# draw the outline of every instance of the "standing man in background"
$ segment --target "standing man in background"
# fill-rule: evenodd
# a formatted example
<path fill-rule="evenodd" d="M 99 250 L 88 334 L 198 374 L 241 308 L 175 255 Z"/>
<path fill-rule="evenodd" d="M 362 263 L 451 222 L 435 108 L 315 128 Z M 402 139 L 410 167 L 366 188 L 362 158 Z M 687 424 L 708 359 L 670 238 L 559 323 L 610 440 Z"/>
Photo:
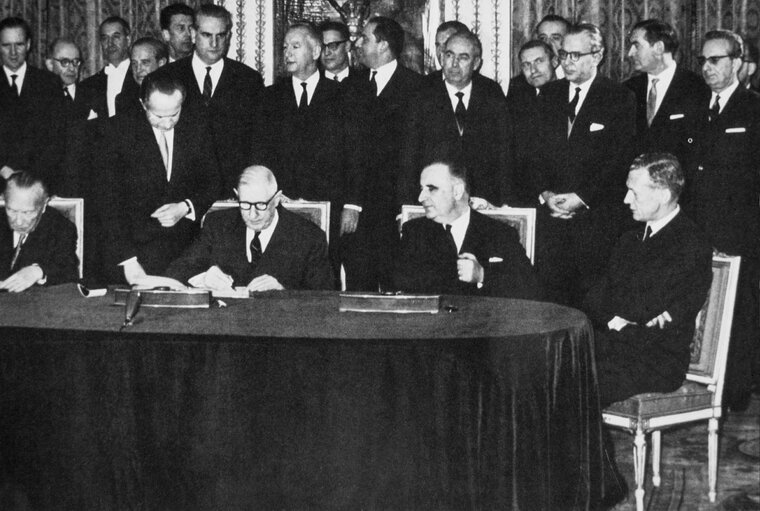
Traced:
<path fill-rule="evenodd" d="M 193 51 L 192 28 L 194 25 L 194 20 L 195 14 L 192 8 L 183 3 L 173 3 L 163 8 L 160 13 L 160 24 L 163 40 L 168 45 L 169 51 L 169 63 L 191 55 Z"/>

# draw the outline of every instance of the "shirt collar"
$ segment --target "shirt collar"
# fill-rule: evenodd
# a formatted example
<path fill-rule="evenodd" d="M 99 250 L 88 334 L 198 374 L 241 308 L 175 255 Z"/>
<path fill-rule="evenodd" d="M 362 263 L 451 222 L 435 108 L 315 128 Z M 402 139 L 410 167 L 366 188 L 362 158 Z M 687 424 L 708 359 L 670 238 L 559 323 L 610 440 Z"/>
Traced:
<path fill-rule="evenodd" d="M 376 70 L 375 80 L 377 87 L 377 94 L 379 95 L 391 79 L 398 66 L 398 61 L 395 59 L 375 69 L 370 70 L 370 77 L 372 76 L 372 72 Z"/>
<path fill-rule="evenodd" d="M 674 210 L 664 217 L 658 220 L 652 221 L 648 221 L 646 225 L 652 230 L 650 236 L 654 235 L 667 225 L 671 221 L 675 218 L 675 217 L 680 211 L 680 206 L 677 204 Z"/>
<path fill-rule="evenodd" d="M 262 252 L 265 252 L 277 225 L 279 220 L 279 214 L 276 208 L 274 214 L 272 221 L 268 227 L 260 231 L 259 240 L 261 246 Z M 246 227 L 246 250 L 249 261 L 251 260 L 250 248 L 250 244 L 255 235 L 255 231 Z"/>
<path fill-rule="evenodd" d="M 118 64 L 118 66 L 114 66 L 110 63 L 106 65 L 105 69 L 106 75 L 110 75 L 114 73 L 124 76 L 129 69 L 130 65 L 130 59 L 125 59 Z"/>
<path fill-rule="evenodd" d="M 348 66 L 343 69 L 337 73 L 334 73 L 330 71 L 326 71 L 326 75 L 329 79 L 333 80 L 336 75 L 337 77 L 339 82 L 341 82 L 349 76 L 349 68 Z"/>
<path fill-rule="evenodd" d="M 716 96 L 720 96 L 720 100 L 719 104 L 720 108 L 720 112 L 722 112 L 729 99 L 736 90 L 739 84 L 738 80 L 736 80 L 725 89 L 719 93 L 711 92 L 711 97 L 709 105 L 712 106 L 715 100 Z"/>
<path fill-rule="evenodd" d="M 456 105 L 458 104 L 458 98 L 455 93 L 461 92 L 464 94 L 462 98 L 465 108 L 469 108 L 469 102 L 471 97 L 472 85 L 472 81 L 470 81 L 465 87 L 460 90 L 455 87 L 447 82 L 444 82 L 454 109 L 456 109 Z"/>
<path fill-rule="evenodd" d="M 7 78 L 7 83 L 10 85 L 12 82 L 11 75 L 15 74 L 17 76 L 16 81 L 18 87 L 20 92 L 20 84 L 22 84 L 24 80 L 27 69 L 27 64 L 25 61 L 16 71 L 12 71 L 4 65 L 3 68 Z"/>
<path fill-rule="evenodd" d="M 647 74 L 649 83 L 654 78 L 658 78 L 658 87 L 662 84 L 666 83 L 669 84 L 672 80 L 674 76 L 677 66 L 675 62 L 672 62 L 667 65 L 665 69 L 658 74 L 654 75 L 650 73 Z"/>
<path fill-rule="evenodd" d="M 575 89 L 579 87 L 581 88 L 579 95 L 579 105 L 585 97 L 589 90 L 591 85 L 596 77 L 597 73 L 595 70 L 593 76 L 584 82 L 580 84 L 573 83 L 568 81 L 569 85 L 569 91 L 568 102 L 572 100 L 572 99 L 575 94 Z"/>
<path fill-rule="evenodd" d="M 457 247 L 457 251 L 460 252 L 469 224 L 471 215 L 469 206 L 467 207 L 462 215 L 450 223 L 451 227 L 451 234 Z M 446 224 L 442 224 L 444 229 Z"/>
<path fill-rule="evenodd" d="M 312 98 L 320 77 L 319 71 L 317 70 L 305 80 L 301 80 L 291 75 L 292 86 L 295 94 L 297 104 L 299 102 L 302 92 L 302 88 L 301 83 L 306 83 L 307 95 L 307 104 L 310 104 Z"/>

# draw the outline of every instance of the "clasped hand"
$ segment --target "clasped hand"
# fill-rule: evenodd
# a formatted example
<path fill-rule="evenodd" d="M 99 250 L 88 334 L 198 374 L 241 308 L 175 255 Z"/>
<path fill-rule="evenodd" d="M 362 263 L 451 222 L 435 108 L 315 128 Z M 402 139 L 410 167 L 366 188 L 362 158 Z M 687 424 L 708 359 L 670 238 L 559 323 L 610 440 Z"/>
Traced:
<path fill-rule="evenodd" d="M 457 271 L 459 280 L 468 283 L 476 283 L 483 282 L 484 276 L 484 270 L 474 255 L 470 253 L 461 253 L 457 262 Z"/>
<path fill-rule="evenodd" d="M 563 219 L 570 219 L 574 217 L 578 209 L 583 208 L 583 203 L 576 193 L 568 193 L 556 194 L 552 192 L 544 192 L 543 196 L 545 201 L 551 212 L 552 217 Z"/>
<path fill-rule="evenodd" d="M 172 227 L 189 213 L 189 206 L 184 202 L 180 202 L 176 203 L 172 203 L 166 204 L 160 207 L 151 214 L 151 217 L 156 218 L 163 227 Z"/>
<path fill-rule="evenodd" d="M 657 326 L 662 330 L 668 323 L 672 322 L 672 318 L 668 312 L 669 311 L 665 311 L 646 323 L 645 326 L 649 328 Z M 619 331 L 629 325 L 637 325 L 637 323 L 630 321 L 616 315 L 613 319 L 608 322 L 608 328 L 611 330 Z"/>

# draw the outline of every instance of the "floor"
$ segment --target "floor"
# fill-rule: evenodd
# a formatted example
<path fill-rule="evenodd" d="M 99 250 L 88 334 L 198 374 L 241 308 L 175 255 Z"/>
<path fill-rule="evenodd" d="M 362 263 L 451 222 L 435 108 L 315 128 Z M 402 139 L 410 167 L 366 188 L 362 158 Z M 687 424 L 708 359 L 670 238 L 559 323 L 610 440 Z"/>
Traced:
<path fill-rule="evenodd" d="M 740 413 L 728 413 L 721 425 L 720 448 L 717 487 L 718 495 L 715 503 L 710 503 L 707 494 L 707 423 L 703 422 L 662 432 L 661 486 L 654 489 L 651 480 L 651 460 L 647 460 L 645 507 L 646 511 L 741 511 L 760 510 L 760 394 L 754 394 L 748 411 Z M 635 487 L 632 454 L 632 436 L 620 430 L 613 430 L 618 465 L 630 488 L 628 499 L 614 508 L 615 511 L 636 511 L 634 492 Z"/>

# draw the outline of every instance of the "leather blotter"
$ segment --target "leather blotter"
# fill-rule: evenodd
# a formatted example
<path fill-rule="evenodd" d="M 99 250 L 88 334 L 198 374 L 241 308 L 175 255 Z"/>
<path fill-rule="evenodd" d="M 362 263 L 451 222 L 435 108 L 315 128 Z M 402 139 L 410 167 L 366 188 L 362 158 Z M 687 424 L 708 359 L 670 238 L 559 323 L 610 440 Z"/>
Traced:
<path fill-rule="evenodd" d="M 372 312 L 395 313 L 425 313 L 434 314 L 440 311 L 441 295 L 393 295 L 358 293 L 340 293 L 339 312 Z"/>
<path fill-rule="evenodd" d="M 152 289 L 136 290 L 132 290 L 128 288 L 116 288 L 114 291 L 114 301 L 113 305 L 125 305 L 127 297 L 131 291 L 135 292 L 139 291 L 141 298 L 141 307 L 191 308 L 209 308 L 212 302 L 212 296 L 210 291 L 206 290 L 195 290 L 191 289 L 183 291 L 159 290 Z"/>

